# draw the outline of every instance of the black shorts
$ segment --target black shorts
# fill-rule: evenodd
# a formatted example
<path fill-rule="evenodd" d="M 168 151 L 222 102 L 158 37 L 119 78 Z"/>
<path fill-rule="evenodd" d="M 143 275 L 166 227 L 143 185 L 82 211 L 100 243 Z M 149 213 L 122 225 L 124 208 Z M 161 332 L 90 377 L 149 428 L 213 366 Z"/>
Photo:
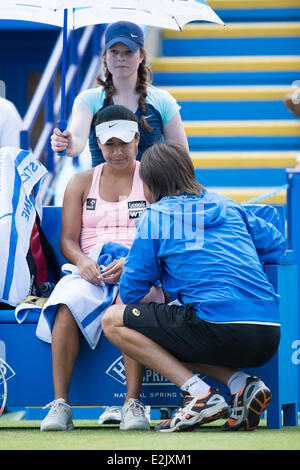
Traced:
<path fill-rule="evenodd" d="M 163 347 L 182 362 L 199 363 L 212 365 L 227 366 L 233 368 L 247 368 L 258 367 L 269 361 L 275 353 L 278 347 L 280 339 L 280 326 L 237 323 L 211 323 L 200 319 L 194 311 L 192 305 L 181 306 L 152 303 L 140 303 L 127 305 L 124 312 L 124 325 L 141 333 Z"/>

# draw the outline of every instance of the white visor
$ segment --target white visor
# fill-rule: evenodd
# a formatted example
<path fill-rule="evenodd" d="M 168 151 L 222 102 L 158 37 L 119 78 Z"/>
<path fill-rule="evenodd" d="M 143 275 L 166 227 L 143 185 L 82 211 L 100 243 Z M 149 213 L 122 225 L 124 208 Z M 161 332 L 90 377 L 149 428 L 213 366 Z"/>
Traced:
<path fill-rule="evenodd" d="M 133 121 L 123 120 L 116 120 L 112 121 L 104 122 L 95 127 L 96 136 L 99 140 L 101 144 L 105 144 L 109 139 L 113 137 L 118 138 L 123 141 L 127 143 L 131 142 L 134 139 L 135 135 L 138 131 L 138 126 L 137 122 Z"/>

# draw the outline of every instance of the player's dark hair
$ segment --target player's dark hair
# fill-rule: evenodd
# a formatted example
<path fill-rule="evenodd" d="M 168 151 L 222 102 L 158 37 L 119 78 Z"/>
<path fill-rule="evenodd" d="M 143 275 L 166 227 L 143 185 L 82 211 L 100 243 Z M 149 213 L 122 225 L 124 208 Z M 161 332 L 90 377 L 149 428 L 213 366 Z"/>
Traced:
<path fill-rule="evenodd" d="M 95 126 L 101 123 L 116 120 L 126 120 L 131 121 L 138 122 L 137 118 L 133 112 L 127 108 L 121 105 L 111 105 L 97 111 L 93 119 L 93 125 Z"/>

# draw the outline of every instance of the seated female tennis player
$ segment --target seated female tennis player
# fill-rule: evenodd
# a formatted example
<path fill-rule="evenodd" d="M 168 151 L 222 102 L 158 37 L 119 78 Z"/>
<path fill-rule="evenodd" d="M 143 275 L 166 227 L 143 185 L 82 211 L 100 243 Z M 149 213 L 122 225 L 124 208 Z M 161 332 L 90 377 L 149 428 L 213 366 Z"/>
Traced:
<path fill-rule="evenodd" d="M 137 119 L 133 113 L 123 106 L 113 105 L 100 110 L 96 115 L 95 126 L 99 146 L 106 162 L 72 177 L 65 192 L 62 213 L 61 248 L 64 256 L 73 266 L 71 274 L 65 276 L 60 280 L 43 309 L 37 329 L 38 338 L 52 343 L 52 353 L 55 399 L 49 405 L 51 410 L 41 423 L 41 431 L 73 429 L 72 413 L 68 398 L 68 392 L 79 347 L 80 330 L 91 347 L 96 348 L 101 332 L 102 302 L 120 302 L 117 283 L 123 270 L 124 259 L 133 241 L 139 212 L 136 208 L 137 200 L 140 209 L 144 209 L 148 203 L 144 194 L 143 185 L 139 175 L 139 162 L 135 161 L 138 149 L 139 136 Z M 146 415 L 146 408 L 139 400 L 141 384 L 145 368 L 124 354 L 124 362 L 126 374 L 127 396 L 121 411 L 121 429 L 149 429 L 149 420 Z M 94 257 L 91 253 L 102 246 L 113 248 L 110 254 L 116 258 L 102 270 L 97 262 L 99 252 Z M 144 300 L 163 302 L 164 297 L 160 288 L 154 287 Z M 111 289 L 103 289 L 103 282 L 109 283 Z M 88 320 L 88 313 L 93 311 L 93 322 Z M 131 210 L 130 201 L 135 201 L 135 210 Z M 99 315 L 94 318 L 95 309 Z M 100 298 L 104 295 L 109 298 Z"/>
<path fill-rule="evenodd" d="M 192 160 L 185 148 L 177 144 L 156 144 L 144 152 L 140 167 L 140 175 L 144 183 L 146 197 L 152 203 L 141 215 L 136 234 L 119 283 L 120 296 L 125 305 L 112 305 L 105 313 L 102 322 L 104 331 L 109 340 L 121 350 L 142 364 L 161 374 L 183 391 L 183 399 L 174 415 L 156 426 L 156 430 L 162 432 L 185 431 L 222 417 L 228 418 L 222 430 L 252 430 L 259 424 L 259 417 L 270 401 L 272 391 L 257 377 L 250 376 L 238 369 L 258 367 L 270 360 L 278 348 L 280 337 L 279 299 L 261 267 L 263 262 L 278 262 L 285 248 L 285 240 L 274 226 L 257 217 L 233 200 L 205 190 L 196 180 Z M 139 303 L 159 278 L 165 291 L 180 301 L 181 305 L 150 303 Z M 232 398 L 231 413 L 225 400 L 216 388 L 211 387 L 197 375 L 195 371 L 228 385 Z"/>

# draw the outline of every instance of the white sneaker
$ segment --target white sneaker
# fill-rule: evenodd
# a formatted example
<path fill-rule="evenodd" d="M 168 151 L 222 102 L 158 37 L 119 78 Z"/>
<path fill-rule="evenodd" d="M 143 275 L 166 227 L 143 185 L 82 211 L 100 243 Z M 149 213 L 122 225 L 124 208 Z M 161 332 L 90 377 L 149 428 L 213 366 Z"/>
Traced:
<path fill-rule="evenodd" d="M 123 406 L 121 412 L 122 417 L 120 425 L 120 430 L 150 430 L 150 425 L 149 421 L 150 417 L 148 411 L 148 418 L 147 416 L 147 412 L 146 408 L 139 400 L 131 398 Z"/>
<path fill-rule="evenodd" d="M 100 415 L 99 420 L 99 424 L 119 424 L 121 420 L 121 411 L 122 407 L 120 406 L 108 406 L 102 414 Z"/>
<path fill-rule="evenodd" d="M 64 399 L 60 398 L 51 402 L 44 407 L 43 409 L 50 408 L 48 415 L 44 418 L 41 424 L 40 429 L 42 431 L 58 431 L 73 430 L 74 428 L 72 417 L 72 410 L 70 406 L 66 403 Z"/>

